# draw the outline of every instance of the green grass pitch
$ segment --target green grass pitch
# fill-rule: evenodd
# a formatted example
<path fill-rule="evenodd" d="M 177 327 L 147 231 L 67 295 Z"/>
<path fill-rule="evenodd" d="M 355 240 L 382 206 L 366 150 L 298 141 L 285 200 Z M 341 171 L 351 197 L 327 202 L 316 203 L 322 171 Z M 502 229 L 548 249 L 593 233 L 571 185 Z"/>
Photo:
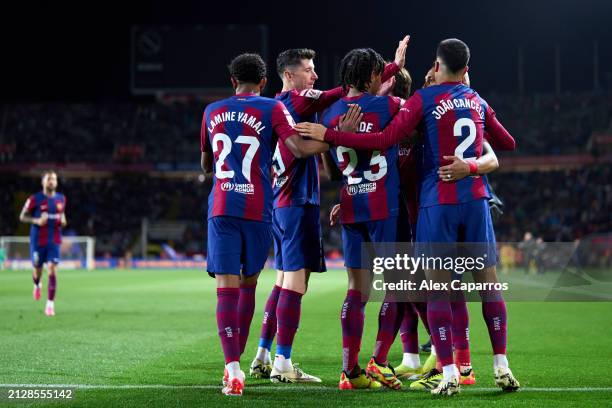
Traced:
<path fill-rule="evenodd" d="M 333 271 L 312 276 L 309 291 L 303 300 L 302 320 L 294 346 L 293 360 L 308 372 L 321 377 L 324 383 L 313 385 L 274 385 L 264 380 L 249 380 L 243 398 L 222 397 L 219 385 L 223 367 L 223 358 L 216 330 L 214 281 L 201 271 L 149 270 L 99 270 L 95 271 L 61 271 L 58 277 L 57 317 L 49 318 L 43 315 L 45 288 L 40 302 L 32 301 L 30 271 L 0 271 L 0 406 L 20 407 L 43 406 L 45 402 L 11 402 L 6 397 L 9 384 L 78 384 L 72 402 L 46 402 L 48 406 L 153 407 L 194 406 L 331 406 L 504 406 L 603 406 L 612 404 L 612 377 L 608 372 L 612 364 L 611 324 L 612 303 L 533 303 L 519 302 L 509 303 L 509 362 L 525 390 L 512 394 L 502 394 L 494 389 L 489 341 L 478 303 L 470 303 L 472 356 L 477 380 L 476 386 L 464 386 L 461 394 L 451 399 L 435 400 L 428 393 L 408 391 L 407 383 L 402 391 L 338 391 L 337 386 L 341 365 L 341 337 L 339 313 L 346 289 L 345 271 Z M 242 366 L 246 371 L 257 347 L 263 306 L 273 284 L 274 272 L 265 270 L 260 279 L 257 295 L 257 308 Z M 371 303 L 366 310 L 367 319 L 360 361 L 365 366 L 374 344 L 379 303 Z M 399 338 L 390 354 L 392 363 L 398 364 L 401 358 Z"/>

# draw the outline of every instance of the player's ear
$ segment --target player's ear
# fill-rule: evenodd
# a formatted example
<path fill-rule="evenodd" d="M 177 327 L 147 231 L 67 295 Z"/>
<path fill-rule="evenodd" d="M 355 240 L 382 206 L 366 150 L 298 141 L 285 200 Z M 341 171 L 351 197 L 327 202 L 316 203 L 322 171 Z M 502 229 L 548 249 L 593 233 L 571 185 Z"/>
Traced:
<path fill-rule="evenodd" d="M 230 77 L 231 82 L 233 89 L 237 89 L 238 85 L 238 81 L 235 81 L 237 80 L 233 77 Z"/>
<path fill-rule="evenodd" d="M 264 89 L 267 83 L 267 79 L 265 76 L 260 82 L 258 85 L 260 89 L 260 93 Z"/>
<path fill-rule="evenodd" d="M 438 73 L 440 69 L 440 65 L 439 61 L 435 61 L 434 66 L 434 72 Z"/>
<path fill-rule="evenodd" d="M 290 71 L 286 69 L 285 71 L 284 69 L 283 75 L 284 79 L 289 82 L 291 81 L 291 75 L 292 75 Z"/>
<path fill-rule="evenodd" d="M 470 87 L 470 80 L 468 71 L 467 66 L 463 74 L 463 78 L 462 82 L 467 86 Z"/>

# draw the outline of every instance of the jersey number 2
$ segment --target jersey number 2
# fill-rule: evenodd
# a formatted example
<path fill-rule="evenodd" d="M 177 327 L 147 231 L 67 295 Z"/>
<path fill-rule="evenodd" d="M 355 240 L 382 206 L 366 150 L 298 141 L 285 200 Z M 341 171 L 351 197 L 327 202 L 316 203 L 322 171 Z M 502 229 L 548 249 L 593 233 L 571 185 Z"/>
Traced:
<path fill-rule="evenodd" d="M 456 147 L 455 152 L 455 156 L 461 159 L 464 159 L 464 154 L 467 149 L 472 145 L 476 138 L 477 133 L 475 124 L 473 120 L 468 118 L 461 118 L 456 121 L 454 125 L 453 130 L 454 136 L 458 137 L 462 137 L 462 129 L 467 126 L 468 130 L 468 136 Z"/>

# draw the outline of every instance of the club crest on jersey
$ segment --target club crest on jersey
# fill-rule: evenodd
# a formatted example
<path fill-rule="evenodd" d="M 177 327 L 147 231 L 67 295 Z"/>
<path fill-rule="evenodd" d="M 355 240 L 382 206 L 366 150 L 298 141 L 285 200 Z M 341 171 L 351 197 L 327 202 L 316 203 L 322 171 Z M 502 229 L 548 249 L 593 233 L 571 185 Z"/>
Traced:
<path fill-rule="evenodd" d="M 254 194 L 254 185 L 250 183 L 240 184 L 228 181 L 221 184 L 221 191 L 228 192 L 233 191 L 240 194 L 250 194 L 248 195 Z"/>
<path fill-rule="evenodd" d="M 57 202 L 56 205 L 56 209 L 59 213 L 60 212 L 63 210 L 63 204 L 61 202 Z"/>
<path fill-rule="evenodd" d="M 348 195 L 353 196 L 359 194 L 364 194 L 371 193 L 376 191 L 376 183 L 365 183 L 361 184 L 356 184 L 348 185 L 347 187 L 347 191 Z"/>
<path fill-rule="evenodd" d="M 288 176 L 283 176 L 279 177 L 276 177 L 274 180 L 274 187 L 277 188 L 281 188 L 288 180 Z"/>

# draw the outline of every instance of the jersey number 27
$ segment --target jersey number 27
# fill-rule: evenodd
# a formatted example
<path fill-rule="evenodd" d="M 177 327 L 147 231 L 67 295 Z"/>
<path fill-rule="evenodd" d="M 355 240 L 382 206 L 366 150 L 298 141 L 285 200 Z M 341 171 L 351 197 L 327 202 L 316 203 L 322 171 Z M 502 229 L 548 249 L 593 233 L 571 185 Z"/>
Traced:
<path fill-rule="evenodd" d="M 220 140 L 221 144 L 221 151 L 215 164 L 215 177 L 220 180 L 223 179 L 233 178 L 235 174 L 234 170 L 223 170 L 223 166 L 227 157 L 231 153 L 232 145 L 232 141 L 228 135 L 221 133 L 217 133 L 213 138 L 212 144 L 213 150 L 215 153 L 219 150 L 218 143 Z M 259 140 L 253 136 L 240 135 L 235 139 L 235 143 L 240 144 L 244 144 L 249 146 L 242 160 L 242 175 L 251 183 L 251 169 L 253 159 L 260 145 Z"/>

